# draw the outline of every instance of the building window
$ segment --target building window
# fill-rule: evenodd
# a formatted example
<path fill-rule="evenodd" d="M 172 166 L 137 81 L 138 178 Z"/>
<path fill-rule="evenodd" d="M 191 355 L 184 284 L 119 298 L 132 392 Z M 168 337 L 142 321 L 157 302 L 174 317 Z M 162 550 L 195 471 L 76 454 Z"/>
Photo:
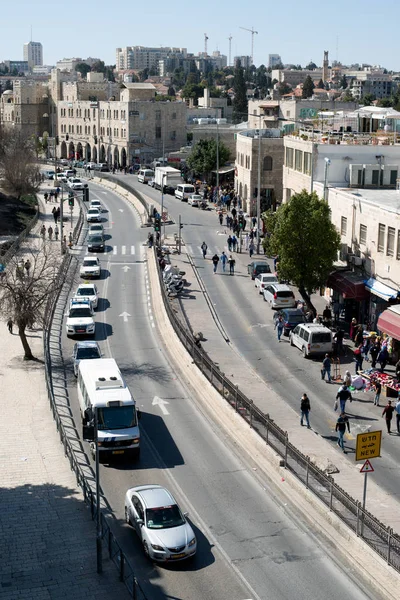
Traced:
<path fill-rule="evenodd" d="M 156 110 L 155 113 L 155 118 L 156 122 L 161 122 L 161 110 Z"/>
<path fill-rule="evenodd" d="M 390 173 L 390 185 L 396 185 L 398 172 L 397 170 L 391 170 Z"/>
<path fill-rule="evenodd" d="M 378 252 L 384 252 L 385 244 L 385 232 L 386 228 L 384 224 L 379 224 L 378 233 L 378 249 L 377 247 Z"/>
<path fill-rule="evenodd" d="M 311 160 L 312 156 L 311 153 L 307 152 L 304 152 L 304 161 L 303 170 L 304 174 L 309 175 L 311 175 Z"/>
<path fill-rule="evenodd" d="M 292 169 L 293 168 L 294 154 L 293 148 L 286 147 L 286 165 L 287 167 Z"/>
<path fill-rule="evenodd" d="M 157 139 L 161 139 L 161 126 L 156 126 L 155 131 L 155 138 Z"/>
<path fill-rule="evenodd" d="M 172 114 L 172 120 L 176 120 L 177 116 L 177 113 L 175 112 L 173 113 Z"/>
<path fill-rule="evenodd" d="M 347 235 L 347 218 L 342 216 L 341 219 L 341 235 L 343 236 Z"/>
<path fill-rule="evenodd" d="M 360 228 L 359 237 L 360 245 L 366 245 L 367 243 L 367 226 L 360 224 Z"/>
<path fill-rule="evenodd" d="M 389 227 L 388 226 L 387 246 L 387 250 L 386 254 L 391 257 L 394 256 L 395 242 L 395 228 Z"/>
<path fill-rule="evenodd" d="M 176 132 L 177 131 L 173 130 L 170 135 L 170 139 L 171 141 L 175 141 L 176 139 Z"/>
<path fill-rule="evenodd" d="M 373 170 L 372 173 L 372 185 L 376 185 L 376 187 L 379 183 L 379 171 L 377 170 Z"/>
<path fill-rule="evenodd" d="M 271 156 L 265 156 L 263 162 L 263 170 L 266 171 L 272 171 L 273 165 L 273 160 Z"/>
<path fill-rule="evenodd" d="M 303 168 L 303 152 L 300 150 L 295 149 L 295 170 L 301 172 L 302 172 Z"/>

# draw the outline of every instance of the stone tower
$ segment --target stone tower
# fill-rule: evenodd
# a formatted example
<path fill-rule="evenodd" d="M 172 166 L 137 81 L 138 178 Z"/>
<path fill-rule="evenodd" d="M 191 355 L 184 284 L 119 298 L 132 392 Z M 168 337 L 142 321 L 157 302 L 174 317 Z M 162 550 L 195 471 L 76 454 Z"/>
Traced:
<path fill-rule="evenodd" d="M 328 80 L 329 75 L 328 68 L 329 62 L 328 55 L 328 51 L 324 51 L 323 70 L 322 75 L 322 79 L 325 84 Z"/>

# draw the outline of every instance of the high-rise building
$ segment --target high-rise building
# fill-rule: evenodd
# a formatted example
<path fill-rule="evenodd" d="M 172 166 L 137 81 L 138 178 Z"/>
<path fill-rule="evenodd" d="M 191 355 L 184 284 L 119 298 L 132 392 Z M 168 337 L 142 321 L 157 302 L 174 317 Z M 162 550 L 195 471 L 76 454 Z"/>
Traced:
<path fill-rule="evenodd" d="M 24 44 L 23 49 L 23 55 L 24 61 L 27 61 L 30 69 L 34 66 L 39 66 L 43 65 L 43 48 L 41 42 L 35 42 L 31 41 Z"/>
<path fill-rule="evenodd" d="M 268 67 L 272 68 L 276 68 L 276 65 L 282 64 L 281 56 L 278 54 L 269 54 L 268 57 Z"/>
<path fill-rule="evenodd" d="M 185 48 L 161 47 L 157 48 L 137 46 L 130 46 L 132 47 L 116 48 L 116 67 L 117 71 L 124 70 L 135 70 L 154 69 L 157 71 L 159 61 L 165 59 L 171 54 L 179 56 L 179 58 L 187 58 L 187 49 Z"/>

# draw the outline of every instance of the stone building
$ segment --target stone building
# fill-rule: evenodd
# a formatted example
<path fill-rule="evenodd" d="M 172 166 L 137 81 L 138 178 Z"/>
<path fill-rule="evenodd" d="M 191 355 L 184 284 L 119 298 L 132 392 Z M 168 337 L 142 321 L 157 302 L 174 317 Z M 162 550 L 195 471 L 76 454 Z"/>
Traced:
<path fill-rule="evenodd" d="M 275 209 L 282 201 L 282 173 L 284 158 L 284 147 L 282 138 L 279 130 L 261 130 L 261 138 L 259 138 L 259 130 L 245 130 L 237 134 L 236 138 L 235 189 L 242 199 L 243 209 L 252 215 L 256 214 L 256 204 L 258 192 L 258 177 L 260 165 L 260 177 L 261 213 L 270 208 Z"/>
<path fill-rule="evenodd" d="M 1 126 L 6 127 L 12 127 L 14 131 L 18 131 L 24 136 L 29 137 L 35 135 L 41 137 L 45 131 L 50 133 L 51 125 L 49 111 L 49 95 L 47 83 L 23 78 L 15 80 L 13 86 L 13 90 L 8 90 L 3 93 L 0 99 L 0 118 Z"/>
<path fill-rule="evenodd" d="M 165 153 L 177 150 L 186 144 L 186 104 L 182 102 L 155 101 L 155 86 L 144 83 L 125 83 L 121 89 L 110 82 L 89 82 L 87 87 L 82 87 L 80 82 L 76 84 L 66 83 L 62 84 L 63 98 L 57 103 L 58 119 L 59 153 L 61 158 L 80 158 L 88 161 L 105 162 L 111 165 L 127 165 L 137 162 L 146 162 Z"/>

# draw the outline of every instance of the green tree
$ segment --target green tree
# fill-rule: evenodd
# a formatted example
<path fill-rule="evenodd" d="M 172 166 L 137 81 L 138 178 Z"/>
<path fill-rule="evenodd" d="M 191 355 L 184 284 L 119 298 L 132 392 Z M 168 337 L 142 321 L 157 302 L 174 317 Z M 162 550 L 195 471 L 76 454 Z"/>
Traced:
<path fill-rule="evenodd" d="M 182 88 L 181 92 L 181 96 L 185 99 L 193 98 L 196 104 L 199 97 L 203 96 L 204 92 L 204 86 L 200 84 L 186 83 L 184 87 Z"/>
<path fill-rule="evenodd" d="M 94 62 L 91 68 L 91 71 L 96 72 L 100 72 L 104 73 L 106 68 L 105 65 L 104 61 L 99 60 L 95 62 Z"/>
<path fill-rule="evenodd" d="M 268 235 L 268 250 L 279 256 L 279 274 L 283 279 L 291 281 L 298 289 L 309 308 L 316 313 L 310 297 L 316 290 L 324 286 L 335 261 L 340 247 L 340 235 L 331 220 L 331 211 L 327 202 L 319 198 L 315 192 L 310 194 L 305 190 L 291 197 L 289 202 L 280 206 L 276 212 L 276 216 L 270 219 L 264 218 Z"/>
<path fill-rule="evenodd" d="M 208 181 L 210 178 L 211 172 L 217 168 L 217 144 L 215 139 L 201 139 L 195 144 L 191 153 L 187 160 L 187 164 L 196 174 L 204 176 Z M 220 141 L 218 145 L 219 161 L 219 166 L 224 165 L 229 158 L 230 154 L 229 148 Z"/>
<path fill-rule="evenodd" d="M 82 78 L 86 78 L 87 74 L 87 73 L 91 71 L 91 67 L 87 64 L 83 62 L 79 63 L 78 63 L 75 68 L 75 71 L 81 74 Z"/>
<path fill-rule="evenodd" d="M 369 93 L 367 94 L 365 94 L 361 99 L 361 103 L 365 106 L 370 106 L 375 99 L 376 99 L 374 95 Z"/>
<path fill-rule="evenodd" d="M 340 88 L 345 89 L 348 87 L 347 77 L 344 73 L 340 81 Z"/>
<path fill-rule="evenodd" d="M 313 94 L 314 89 L 315 87 L 310 75 L 308 75 L 305 80 L 303 84 L 302 93 L 302 98 L 305 99 L 310 98 Z"/>
<path fill-rule="evenodd" d="M 104 75 L 106 80 L 113 82 L 115 82 L 114 70 L 116 67 L 116 65 L 107 65 L 105 66 Z"/>
<path fill-rule="evenodd" d="M 149 74 L 149 70 L 147 67 L 141 71 L 140 70 L 138 74 L 140 82 L 144 82 L 147 78 L 148 79 Z"/>
<path fill-rule="evenodd" d="M 383 98 L 378 100 L 378 106 L 388 108 L 393 106 L 393 99 L 392 97 L 390 98 Z"/>
<path fill-rule="evenodd" d="M 325 85 L 322 79 L 321 78 L 317 86 L 318 89 L 325 89 Z"/>
<path fill-rule="evenodd" d="M 242 68 L 240 59 L 238 60 L 235 67 L 233 85 L 234 94 L 233 105 L 233 122 L 238 123 L 244 120 L 244 116 L 248 111 L 247 88 L 244 76 L 243 68 Z"/>
<path fill-rule="evenodd" d="M 35 141 L 30 138 L 23 137 L 19 132 L 9 131 L 2 131 L 0 142 L 0 180 L 1 188 L 8 193 L 18 199 L 27 194 L 33 194 L 37 192 L 39 188 L 40 174 L 38 166 L 35 145 Z"/>
<path fill-rule="evenodd" d="M 288 94 L 292 91 L 292 89 L 290 85 L 284 82 L 282 82 L 278 84 L 277 88 L 278 92 L 280 95 L 281 96 Z"/>
<path fill-rule="evenodd" d="M 175 97 L 176 94 L 175 91 L 174 87 L 171 85 L 170 87 L 169 85 L 168 92 L 168 96 L 171 96 Z"/>

